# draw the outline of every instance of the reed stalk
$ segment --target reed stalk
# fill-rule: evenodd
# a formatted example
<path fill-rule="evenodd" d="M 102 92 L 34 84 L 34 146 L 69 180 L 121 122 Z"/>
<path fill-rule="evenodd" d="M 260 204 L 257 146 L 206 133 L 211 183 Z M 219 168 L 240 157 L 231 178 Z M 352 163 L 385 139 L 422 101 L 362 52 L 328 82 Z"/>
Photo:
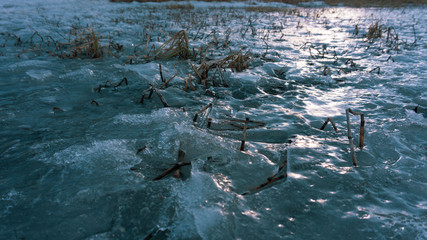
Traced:
<path fill-rule="evenodd" d="M 159 69 L 161 81 L 162 82 L 164 83 L 165 81 L 163 77 L 162 68 L 161 64 L 159 64 Z"/>
<path fill-rule="evenodd" d="M 199 114 L 200 114 L 205 111 L 210 107 L 212 106 L 212 103 L 209 103 L 209 104 L 205 106 L 198 112 L 196 114 L 193 119 L 193 122 L 196 122 Z"/>
<path fill-rule="evenodd" d="M 177 162 L 178 164 L 182 164 L 182 160 L 183 160 L 185 156 L 185 152 L 184 152 L 181 150 L 179 150 L 178 155 Z M 175 177 L 173 178 L 179 178 L 180 176 L 180 167 L 176 169 L 173 176 Z"/>
<path fill-rule="evenodd" d="M 175 164 L 171 167 L 165 171 L 161 174 L 154 178 L 153 181 L 155 181 L 159 180 L 163 178 L 172 172 L 178 169 L 183 166 L 190 165 L 191 165 L 191 162 L 180 162 L 182 163 L 177 163 Z"/>
<path fill-rule="evenodd" d="M 245 149 L 246 133 L 247 127 L 248 129 L 249 118 L 246 118 L 245 124 L 243 129 L 242 140 L 240 148 L 240 151 L 244 151 Z"/>
<path fill-rule="evenodd" d="M 361 118 L 360 133 L 359 145 L 360 149 L 362 149 L 364 144 L 364 140 L 365 126 L 364 114 L 361 114 Z"/>
<path fill-rule="evenodd" d="M 59 107 L 53 107 L 52 110 L 53 114 L 54 113 L 58 111 L 61 112 L 65 111 L 61 108 Z"/>
<path fill-rule="evenodd" d="M 157 94 L 162 103 L 163 103 L 164 107 L 170 107 L 170 105 L 168 104 L 163 96 L 157 89 L 153 87 L 154 92 Z"/>
<path fill-rule="evenodd" d="M 151 87 L 143 91 L 142 97 L 141 98 L 140 103 L 143 104 L 144 99 L 149 99 L 151 98 L 153 92 L 153 88 L 151 85 Z M 148 97 L 146 98 L 145 95 L 147 92 L 150 92 Z"/>
<path fill-rule="evenodd" d="M 228 119 L 222 122 L 224 125 L 224 123 L 236 128 L 232 129 L 213 129 L 211 130 L 222 131 L 229 131 L 238 130 L 242 130 L 246 127 L 243 125 L 235 124 L 232 122 L 238 122 L 245 123 L 246 121 L 247 120 L 233 119 Z M 264 122 L 250 120 L 246 122 L 248 122 L 248 126 L 247 125 L 246 129 L 252 129 L 262 127 L 266 125 Z M 254 123 L 256 125 L 251 126 L 249 125 L 250 123 Z"/>
<path fill-rule="evenodd" d="M 212 118 L 208 118 L 208 121 L 207 128 L 210 128 L 212 123 Z"/>
<path fill-rule="evenodd" d="M 171 58 L 177 56 L 186 59 L 190 57 L 189 43 L 188 36 L 185 30 L 182 30 L 178 32 L 172 37 L 167 41 L 160 46 L 160 48 L 154 51 L 154 58 L 157 59 L 166 59 Z"/>
<path fill-rule="evenodd" d="M 195 91 L 196 90 L 192 83 L 192 81 L 191 74 L 188 74 L 189 78 L 188 76 L 188 82 L 190 87 L 192 91 Z"/>
<path fill-rule="evenodd" d="M 188 92 L 188 87 L 189 89 L 188 85 L 188 81 L 187 78 L 184 78 L 185 88 L 184 86 L 184 91 L 187 92 Z"/>
<path fill-rule="evenodd" d="M 287 151 L 286 149 L 283 155 L 282 153 L 282 157 L 284 154 L 284 160 L 282 164 L 280 166 L 276 174 L 272 175 L 273 176 L 268 177 L 266 182 L 254 188 L 253 188 L 246 192 L 241 195 L 246 195 L 252 192 L 260 189 L 279 180 L 283 179 L 287 177 L 287 165 L 288 159 L 287 155 Z M 282 169 L 285 169 L 284 173 L 281 173 Z"/>
<path fill-rule="evenodd" d="M 180 173 L 180 169 L 182 166 L 191 165 L 191 162 L 185 162 L 181 161 L 183 160 L 185 156 L 185 152 L 181 150 L 179 150 L 178 154 L 177 163 L 165 171 L 161 174 L 154 178 L 153 181 L 155 181 L 159 180 L 163 178 L 169 174 L 173 172 L 174 172 L 174 175 L 172 175 L 176 178 L 179 178 Z"/>
<path fill-rule="evenodd" d="M 376 70 L 377 70 L 377 73 L 379 76 L 381 68 L 379 67 L 380 66 L 376 67 L 368 72 L 371 73 Z"/>
<path fill-rule="evenodd" d="M 146 149 L 146 146 L 142 146 L 144 147 L 138 149 L 136 153 L 137 154 L 138 154 L 142 151 Z"/>
<path fill-rule="evenodd" d="M 324 130 L 324 129 L 326 126 L 328 122 L 332 122 L 331 123 L 335 131 L 338 132 L 338 130 L 332 118 L 327 118 L 327 119 L 321 127 L 320 130 Z"/>
<path fill-rule="evenodd" d="M 125 77 L 119 82 L 120 83 L 115 86 L 116 87 L 121 86 L 121 85 L 124 81 L 126 85 L 128 85 L 128 81 L 126 77 Z"/>
<path fill-rule="evenodd" d="M 354 115 L 360 115 L 361 119 L 360 126 L 360 133 L 359 144 L 359 148 L 361 148 L 362 150 L 364 143 L 364 137 L 365 127 L 365 123 L 364 114 L 360 112 L 356 112 L 351 109 L 348 109 L 350 113 L 352 113 Z"/>
<path fill-rule="evenodd" d="M 161 89 L 166 86 L 167 88 L 167 84 L 172 80 L 178 75 L 178 72 L 176 68 L 175 69 L 175 65 L 173 66 L 176 72 L 175 73 L 172 77 L 165 81 L 164 82 L 159 88 Z"/>
<path fill-rule="evenodd" d="M 347 128 L 348 132 L 348 136 L 349 142 L 352 158 L 353 164 L 354 166 L 358 166 L 355 152 L 354 148 L 353 139 L 351 131 L 350 119 L 349 112 L 350 109 L 346 109 Z"/>
<path fill-rule="evenodd" d="M 93 100 L 92 100 L 90 104 L 93 105 L 91 104 L 96 104 L 94 105 L 99 106 L 99 103 L 97 101 Z"/>

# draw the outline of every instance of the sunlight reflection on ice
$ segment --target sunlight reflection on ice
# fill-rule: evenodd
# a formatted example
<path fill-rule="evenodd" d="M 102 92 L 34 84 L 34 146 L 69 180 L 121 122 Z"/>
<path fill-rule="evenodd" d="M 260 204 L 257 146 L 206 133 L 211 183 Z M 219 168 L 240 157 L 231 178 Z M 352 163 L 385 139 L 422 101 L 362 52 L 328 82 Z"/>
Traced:
<path fill-rule="evenodd" d="M 338 167 L 332 163 L 322 162 L 321 161 L 320 166 L 324 168 L 329 169 L 340 174 L 346 174 L 351 171 L 352 171 L 352 167 Z"/>
<path fill-rule="evenodd" d="M 346 88 L 339 88 L 337 89 L 333 89 L 329 90 L 327 94 L 314 89 L 310 91 L 310 98 L 304 101 L 307 109 L 307 113 L 313 116 L 322 117 L 330 117 L 341 116 L 345 110 L 346 106 L 349 103 L 344 99 L 348 99 L 350 89 Z"/>
<path fill-rule="evenodd" d="M 310 199 L 310 202 L 316 202 L 322 204 L 326 203 L 328 200 L 326 199 Z"/>
<path fill-rule="evenodd" d="M 242 214 L 247 216 L 251 217 L 256 220 L 260 220 L 260 214 L 252 210 L 248 210 L 243 212 L 242 213 Z"/>
<path fill-rule="evenodd" d="M 287 174 L 289 175 L 288 176 L 295 179 L 308 179 L 308 177 L 306 177 L 300 174 L 291 172 Z"/>
<path fill-rule="evenodd" d="M 232 181 L 226 176 L 222 174 L 218 174 L 214 176 L 212 176 L 212 179 L 214 183 L 217 187 L 217 188 L 227 192 L 230 192 L 230 188 L 234 185 L 232 185 Z"/>

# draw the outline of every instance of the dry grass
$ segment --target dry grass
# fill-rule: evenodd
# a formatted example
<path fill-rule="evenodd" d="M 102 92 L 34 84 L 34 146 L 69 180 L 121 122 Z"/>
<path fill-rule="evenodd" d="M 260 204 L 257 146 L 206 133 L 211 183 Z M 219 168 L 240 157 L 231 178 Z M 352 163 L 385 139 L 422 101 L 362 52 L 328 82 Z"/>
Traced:
<path fill-rule="evenodd" d="M 0 47 L 5 47 L 9 40 L 15 38 L 16 40 L 14 44 L 16 46 L 22 46 L 22 51 L 17 55 L 19 56 L 30 53 L 34 56 L 39 56 L 47 53 L 51 56 L 56 56 L 62 58 L 101 58 L 106 54 L 110 54 L 116 57 L 119 57 L 111 51 L 123 51 L 123 45 L 113 42 L 111 38 L 108 40 L 102 37 L 93 27 L 89 26 L 72 25 L 67 35 L 58 34 L 62 37 L 62 40 L 56 40 L 50 35 L 38 33 L 35 29 L 31 37 L 23 41 L 20 37 L 15 34 L 6 32 L 7 33 L 1 33 L 0 35 L 5 35 L 6 38 L 3 44 L 0 44 Z"/>
<path fill-rule="evenodd" d="M 282 7 L 283 8 L 278 7 L 260 6 L 251 6 L 244 9 L 249 12 L 272 13 L 273 12 L 278 12 L 283 13 L 287 15 L 296 15 L 300 14 L 300 10 L 296 8 L 292 8 Z"/>
<path fill-rule="evenodd" d="M 185 30 L 182 30 L 178 32 L 172 37 L 167 41 L 161 45 L 159 49 L 157 49 L 154 53 L 154 58 L 157 59 L 166 59 L 177 56 L 186 59 L 190 57 L 189 44 L 188 36 Z"/>
<path fill-rule="evenodd" d="M 375 22 L 377 23 L 371 25 L 368 30 L 367 37 L 370 40 L 380 38 L 382 37 L 382 30 L 383 26 L 378 24 L 380 23 L 379 22 Z"/>
<path fill-rule="evenodd" d="M 110 54 L 116 57 L 119 57 L 111 51 L 111 48 L 117 51 L 122 51 L 123 45 L 110 41 L 108 44 L 102 45 L 101 42 L 102 37 L 97 32 L 94 28 L 88 26 L 86 27 L 73 27 L 70 33 L 70 37 L 71 41 L 67 43 L 56 43 L 55 51 L 65 49 L 65 51 L 59 54 L 52 52 L 53 55 L 57 55 L 63 58 L 101 58 L 106 54 Z"/>
<path fill-rule="evenodd" d="M 347 6 L 358 7 L 368 7 L 372 6 L 377 7 L 397 7 L 404 6 L 410 4 L 419 5 L 423 4 L 427 4 L 427 0 L 322 0 L 329 5 L 336 6 L 342 4 Z M 281 2 L 289 4 L 297 4 L 303 2 L 310 2 L 313 0 L 262 0 L 265 2 Z M 134 0 L 139 2 L 164 2 L 170 0 Z M 133 0 L 110 0 L 110 2 L 132 2 Z M 203 0 L 207 2 L 217 1 L 226 2 L 230 2 L 230 0 Z M 174 1 L 180 1 L 176 0 Z"/>
<path fill-rule="evenodd" d="M 196 75 L 199 79 L 199 83 L 203 83 L 207 89 L 208 85 L 209 75 L 209 70 L 215 70 L 214 74 L 210 78 L 213 86 L 222 85 L 226 88 L 228 86 L 223 75 L 224 68 L 229 68 L 236 72 L 240 72 L 248 68 L 251 61 L 252 57 L 250 53 L 242 54 L 242 52 L 235 52 L 224 58 L 216 61 L 206 62 L 203 58 L 201 65 L 197 68 L 192 65 L 191 66 Z M 218 73 L 221 83 L 215 83 L 215 77 Z"/>
<path fill-rule="evenodd" d="M 60 43 L 61 47 L 66 47 L 68 53 L 63 57 L 68 57 L 73 58 L 80 57 L 84 56 L 90 58 L 98 58 L 102 57 L 104 47 L 99 44 L 100 37 L 98 33 L 93 28 L 88 27 L 84 28 L 78 29 L 73 29 L 72 34 L 74 38 L 71 42 L 65 43 Z"/>
<path fill-rule="evenodd" d="M 332 6 L 336 6 L 342 4 L 353 7 L 367 7 L 371 6 L 380 7 L 396 7 L 403 6 L 409 4 L 416 4 L 414 5 L 423 4 L 427 4 L 427 0 L 322 0 L 327 4 Z M 291 4 L 297 4 L 303 2 L 310 2 L 313 0 L 264 0 L 262 1 L 269 2 L 281 2 Z"/>
<path fill-rule="evenodd" d="M 194 5 L 190 4 L 192 3 L 180 4 L 176 3 L 172 3 L 172 4 L 165 5 L 165 8 L 170 9 L 175 9 L 186 10 L 190 10 L 194 9 Z"/>
<path fill-rule="evenodd" d="M 271 7 L 265 6 L 251 6 L 246 8 L 246 11 L 251 12 L 263 12 L 267 13 L 272 12 L 279 12 L 284 10 L 284 8 Z"/>
<path fill-rule="evenodd" d="M 142 58 L 146 61 L 149 61 L 157 59 L 167 59 L 175 57 L 178 57 L 182 59 L 187 59 L 191 57 L 189 46 L 189 42 L 187 32 L 184 30 L 178 31 L 175 35 L 171 37 L 158 48 L 156 50 L 155 45 L 150 45 L 150 40 L 153 30 L 147 39 L 147 40 L 143 49 L 136 51 L 133 56 L 129 56 L 126 62 L 131 64 L 135 61 L 138 62 L 138 59 Z"/>

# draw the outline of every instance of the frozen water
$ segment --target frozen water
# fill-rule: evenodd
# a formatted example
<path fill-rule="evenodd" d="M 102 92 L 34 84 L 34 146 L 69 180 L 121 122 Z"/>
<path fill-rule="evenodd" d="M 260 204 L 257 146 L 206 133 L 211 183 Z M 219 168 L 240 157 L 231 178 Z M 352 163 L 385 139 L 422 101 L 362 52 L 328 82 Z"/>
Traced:
<path fill-rule="evenodd" d="M 157 3 L 111 3 L 105 0 L 31 0 L 18 1 L 2 0 L 0 8 L 0 239 L 143 239 L 150 235 L 154 239 L 423 239 L 427 237 L 427 180 L 426 176 L 427 118 L 427 43 L 425 6 L 394 8 L 360 8 L 330 7 L 316 0 L 305 7 L 278 3 L 240 2 L 192 2 L 194 9 L 175 8 L 175 2 Z M 227 68 L 223 74 L 227 88 L 211 70 L 209 77 L 215 77 L 216 85 L 209 81 L 207 87 L 200 83 L 190 64 L 199 67 L 203 58 L 210 63 L 239 51 L 252 57 L 248 68 L 240 72 Z M 356 150 L 359 167 L 352 166 L 346 130 L 345 108 L 365 113 L 365 148 Z M 188 34 L 191 59 L 154 59 L 146 57 L 181 29 Z M 104 46 L 102 58 L 93 59 L 72 46 L 82 30 L 96 30 L 100 46 Z M 185 152 L 184 161 L 191 161 L 191 166 L 182 167 L 182 179 L 167 177 L 158 181 L 151 180 L 175 163 L 180 148 Z M 246 118 L 266 124 L 246 131 L 245 151 L 239 151 L 243 132 L 226 123 L 230 118 Z M 247 195 L 240 195 L 260 185 L 277 172 L 284 159 L 284 152 L 288 158 L 287 177 Z M 156 93 L 141 103 L 141 95 L 154 85 L 170 106 L 166 108 Z M 207 113 L 200 114 L 197 123 L 193 124 L 194 115 L 209 103 L 214 103 L 209 112 L 213 127 L 207 130 Z M 355 145 L 359 139 L 359 116 L 351 116 Z M 369 30 L 377 21 L 382 34 L 381 38 L 368 38 Z M 328 124 L 323 132 L 319 129 L 328 117 L 334 119 L 338 133 Z M 176 75 L 162 90 L 159 63 L 166 80 Z M 190 73 L 195 90 L 183 91 Z M 125 76 L 129 82 L 117 86 Z"/>

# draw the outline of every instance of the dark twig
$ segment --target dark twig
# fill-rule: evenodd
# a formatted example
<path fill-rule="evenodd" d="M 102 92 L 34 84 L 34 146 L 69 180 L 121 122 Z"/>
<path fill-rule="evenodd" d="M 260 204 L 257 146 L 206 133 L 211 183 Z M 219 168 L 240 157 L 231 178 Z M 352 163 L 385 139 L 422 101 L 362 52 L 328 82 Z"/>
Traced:
<path fill-rule="evenodd" d="M 99 103 L 97 101 L 93 100 L 92 99 L 91 104 L 96 104 L 94 105 L 99 106 Z"/>
<path fill-rule="evenodd" d="M 192 83 L 192 81 L 191 74 L 188 74 L 189 78 L 188 76 L 188 83 L 192 91 L 195 91 L 196 90 Z"/>
<path fill-rule="evenodd" d="M 63 112 L 64 110 L 61 108 L 57 107 L 53 107 L 52 110 L 54 113 L 57 111 Z"/>
<path fill-rule="evenodd" d="M 108 87 L 107 83 L 108 84 L 109 84 L 113 87 L 115 87 L 115 84 L 113 83 L 109 80 L 108 79 L 104 85 L 104 87 Z"/>
<path fill-rule="evenodd" d="M 212 118 L 208 118 L 208 121 L 207 128 L 210 128 L 212 123 Z"/>
<path fill-rule="evenodd" d="M 360 127 L 360 131 L 359 148 L 363 149 L 361 148 L 363 148 L 364 140 L 365 125 L 364 114 L 360 112 L 356 112 L 351 109 L 348 109 L 351 114 L 356 115 L 360 115 L 361 119 Z"/>
<path fill-rule="evenodd" d="M 212 103 L 209 103 L 209 104 L 205 106 L 198 112 L 196 114 L 193 119 L 193 122 L 196 122 L 199 114 L 200 114 L 205 111 L 210 107 L 212 106 Z"/>
<path fill-rule="evenodd" d="M 368 72 L 371 73 L 376 70 L 378 70 L 377 73 L 379 76 L 380 72 L 380 67 L 378 67 L 380 66 L 376 67 Z"/>
<path fill-rule="evenodd" d="M 142 97 L 141 98 L 140 103 L 143 103 L 144 98 L 145 99 L 150 99 L 152 95 L 153 91 L 153 87 L 151 87 L 143 91 Z M 148 97 L 146 98 L 145 95 L 148 91 L 150 92 Z"/>
<path fill-rule="evenodd" d="M 119 82 L 120 83 L 114 86 L 115 87 L 121 86 L 121 85 L 124 81 L 126 85 L 128 85 L 128 81 L 126 77 L 125 77 Z"/>
<path fill-rule="evenodd" d="M 138 149 L 136 153 L 137 154 L 138 154 L 142 151 L 146 149 L 146 146 L 142 146 L 144 147 Z"/>
<path fill-rule="evenodd" d="M 163 77 L 162 68 L 161 64 L 159 64 L 160 77 L 162 82 L 164 83 L 165 81 Z"/>
<path fill-rule="evenodd" d="M 357 166 L 357 161 L 354 149 L 353 139 L 351 131 L 351 128 L 349 114 L 349 109 L 346 109 L 347 128 L 348 132 L 348 136 L 350 147 L 352 158 L 352 159 L 354 166 Z"/>
<path fill-rule="evenodd" d="M 254 188 L 253 188 L 246 192 L 241 195 L 246 195 L 256 190 L 258 190 L 262 188 L 279 180 L 283 179 L 287 177 L 287 150 L 285 150 L 284 154 L 284 158 L 285 158 L 283 162 L 279 168 L 278 172 L 272 176 L 268 178 L 267 177 L 267 182 L 264 183 Z M 285 169 L 285 172 L 282 174 L 279 173 L 283 170 L 281 169 Z"/>
<path fill-rule="evenodd" d="M 181 150 L 179 150 L 178 157 L 178 162 L 158 176 L 152 180 L 154 181 L 159 180 L 163 178 L 172 172 L 181 168 L 182 166 L 191 165 L 191 162 L 182 162 L 182 161 L 185 156 L 185 152 L 184 152 Z M 175 173 L 174 176 L 176 173 L 175 171 Z"/>
<path fill-rule="evenodd" d="M 338 132 L 338 130 L 332 118 L 327 118 L 327 119 L 320 129 L 320 130 L 324 130 L 324 129 L 326 126 L 328 122 L 332 122 L 331 123 L 335 131 Z"/>
<path fill-rule="evenodd" d="M 249 120 L 249 118 L 246 118 L 245 124 L 243 129 L 242 140 L 241 144 L 240 151 L 244 151 L 246 138 L 246 131 L 248 126 Z"/>
<path fill-rule="evenodd" d="M 178 164 L 182 163 L 182 159 L 183 160 L 185 156 L 185 152 L 184 152 L 181 150 L 180 149 L 178 153 L 177 164 Z M 175 177 L 173 178 L 179 178 L 180 176 L 180 167 L 177 169 L 176 169 L 173 176 Z"/>
<path fill-rule="evenodd" d="M 191 162 L 181 162 L 183 163 L 179 163 L 173 164 L 175 165 L 165 171 L 161 174 L 160 175 L 153 179 L 153 181 L 156 181 L 161 179 L 175 170 L 183 166 L 190 165 L 191 165 Z"/>
<path fill-rule="evenodd" d="M 347 124 L 348 136 L 352 158 L 354 166 L 357 166 L 357 161 L 354 149 L 353 139 L 351 131 L 350 121 L 349 114 L 350 113 L 354 115 L 359 115 L 361 116 L 360 133 L 359 146 L 361 149 L 363 148 L 364 140 L 365 125 L 364 114 L 360 112 L 351 111 L 353 110 L 349 108 L 347 109 L 346 110 Z"/>
<path fill-rule="evenodd" d="M 159 87 L 160 89 L 166 86 L 167 88 L 167 84 L 172 80 L 178 75 L 178 71 L 176 69 L 174 65 L 175 72 L 176 71 L 175 75 L 174 75 L 166 81 L 165 82 L 162 75 L 162 83 L 164 80 L 164 83 Z"/>
<path fill-rule="evenodd" d="M 246 192 L 241 195 L 246 195 L 251 192 L 262 188 L 266 186 L 279 180 L 283 179 L 287 177 L 287 173 L 284 173 L 284 174 L 277 177 L 272 178 L 270 179 L 266 182 L 262 184 L 257 187 L 251 189 L 247 192 Z"/>
<path fill-rule="evenodd" d="M 160 99 L 164 106 L 165 107 L 170 107 L 163 96 L 164 95 L 161 95 L 157 89 L 153 87 L 153 89 Z"/>

